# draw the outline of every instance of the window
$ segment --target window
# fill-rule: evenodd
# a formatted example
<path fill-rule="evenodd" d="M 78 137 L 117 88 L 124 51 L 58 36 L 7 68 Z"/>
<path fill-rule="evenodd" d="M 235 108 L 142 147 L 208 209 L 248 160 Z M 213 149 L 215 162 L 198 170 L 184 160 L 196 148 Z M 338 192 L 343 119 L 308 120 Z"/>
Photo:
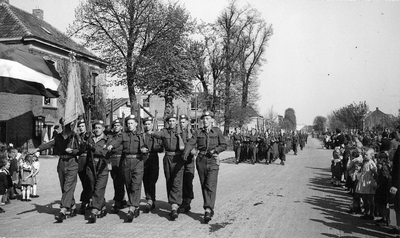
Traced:
<path fill-rule="evenodd" d="M 46 107 L 57 107 L 57 99 L 55 98 L 51 98 L 43 97 L 43 106 Z"/>
<path fill-rule="evenodd" d="M 146 98 L 144 98 L 143 101 L 143 107 L 145 107 L 149 108 L 150 106 L 150 98 L 148 97 Z"/>

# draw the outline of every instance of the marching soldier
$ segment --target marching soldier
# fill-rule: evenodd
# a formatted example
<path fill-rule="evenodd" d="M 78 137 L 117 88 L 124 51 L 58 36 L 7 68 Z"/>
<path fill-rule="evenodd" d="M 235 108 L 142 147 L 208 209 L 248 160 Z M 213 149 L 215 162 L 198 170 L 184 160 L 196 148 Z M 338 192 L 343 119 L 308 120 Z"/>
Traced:
<path fill-rule="evenodd" d="M 177 120 L 177 114 L 172 114 L 167 117 L 166 120 L 168 123 L 168 128 L 165 128 L 158 132 L 153 132 L 153 136 L 158 139 L 162 139 L 165 150 L 165 155 L 163 160 L 165 179 L 166 177 L 167 189 L 168 201 L 171 205 L 171 210 L 169 214 L 171 220 L 175 220 L 178 216 L 178 210 L 182 202 L 182 196 L 184 165 L 184 161 L 182 157 L 182 152 L 184 148 L 184 143 L 182 140 L 182 133 L 178 133 Z"/>
<path fill-rule="evenodd" d="M 187 158 L 184 163 L 183 182 L 182 199 L 182 203 L 180 207 L 182 212 L 187 212 L 191 210 L 191 202 L 194 197 L 193 187 L 194 171 L 195 167 L 194 162 L 194 158 L 195 160 L 194 154 L 191 153 Z M 179 116 L 179 121 L 182 131 L 183 140 L 186 145 L 187 141 L 191 138 L 192 131 L 189 132 L 190 128 L 189 127 L 189 118 L 185 115 L 183 114 Z"/>
<path fill-rule="evenodd" d="M 297 152 L 299 140 L 299 135 L 294 131 L 293 130 L 292 137 L 292 145 L 294 153 L 294 155 L 297 155 Z"/>
<path fill-rule="evenodd" d="M 241 149 L 242 137 L 241 133 L 240 128 L 236 128 L 236 130 L 234 134 L 232 135 L 233 143 L 233 147 L 235 154 L 235 162 L 236 164 L 240 163 L 241 159 Z"/>
<path fill-rule="evenodd" d="M 148 117 L 144 119 L 144 134 L 143 134 L 145 146 L 149 149 L 149 153 L 148 153 L 143 156 L 144 168 L 143 182 L 145 194 L 146 201 L 146 208 L 147 212 L 155 208 L 156 194 L 156 184 L 158 180 L 159 176 L 159 160 L 158 153 L 163 151 L 162 145 L 162 141 L 159 140 L 150 135 L 152 131 L 154 126 L 152 117 Z"/>
<path fill-rule="evenodd" d="M 112 208 L 113 213 L 118 213 L 120 209 L 124 208 L 124 205 L 126 205 L 126 201 L 124 201 L 125 193 L 124 182 L 124 178 L 122 168 L 121 159 L 123 146 L 120 144 L 114 148 L 112 152 L 110 157 L 110 161 L 111 169 L 110 174 L 113 181 L 114 193 L 114 204 Z M 111 144 L 112 141 L 122 141 L 122 130 L 123 132 L 122 121 L 119 119 L 117 119 L 112 122 L 112 131 L 107 135 Z"/>
<path fill-rule="evenodd" d="M 265 147 L 265 162 L 266 164 L 270 164 L 272 159 L 273 159 L 273 155 L 272 144 L 271 136 L 269 132 L 269 130 L 268 129 L 265 133 L 264 143 Z"/>
<path fill-rule="evenodd" d="M 307 133 L 303 132 L 304 133 L 300 133 L 300 147 L 302 151 L 305 146 L 307 139 Z"/>
<path fill-rule="evenodd" d="M 108 164 L 106 160 L 108 139 L 104 133 L 104 122 L 101 120 L 97 120 L 92 124 L 93 130 L 92 134 L 87 141 L 86 148 L 88 156 L 87 157 L 87 163 L 88 165 L 86 169 L 87 173 L 90 183 L 90 189 L 92 201 L 91 205 L 92 209 L 90 216 L 88 218 L 88 223 L 95 223 L 97 218 L 105 217 L 106 213 L 106 209 L 105 192 L 108 180 L 109 172 Z"/>
<path fill-rule="evenodd" d="M 280 164 L 283 165 L 285 164 L 286 156 L 285 150 L 286 146 L 286 138 L 285 133 L 280 132 L 277 139 L 278 143 L 278 147 L 279 159 L 281 160 Z"/>
<path fill-rule="evenodd" d="M 148 150 L 145 146 L 142 132 L 137 132 L 138 119 L 134 115 L 130 115 L 125 118 L 126 129 L 118 139 L 112 141 L 108 147 L 108 150 L 111 151 L 119 147 L 122 143 L 122 151 L 121 162 L 128 199 L 127 206 L 128 204 L 127 222 L 132 222 L 134 218 L 137 218 L 140 214 L 139 208 L 141 192 L 141 188 L 144 170 L 143 157 L 144 154 L 148 153 Z"/>
<path fill-rule="evenodd" d="M 207 110 L 201 117 L 204 127 L 197 129 L 186 145 L 184 153 L 184 159 L 187 159 L 192 149 L 196 147 L 199 151 L 196 161 L 196 167 L 199 175 L 204 203 L 203 208 L 205 209 L 204 220 L 206 224 L 211 220 L 214 214 L 214 208 L 216 196 L 217 183 L 219 167 L 219 161 L 218 154 L 227 149 L 227 144 L 223 135 L 220 129 L 216 127 L 212 127 L 213 114 Z"/>
<path fill-rule="evenodd" d="M 90 182 L 86 172 L 87 164 L 87 154 L 85 146 L 90 136 L 90 133 L 86 131 L 86 128 L 85 121 L 82 119 L 77 122 L 78 132 L 77 137 L 79 146 L 79 150 L 78 150 L 74 153 L 77 153 L 79 157 L 78 162 L 78 175 L 82 185 L 82 190 L 80 198 L 81 204 L 80 208 L 78 213 L 84 215 L 90 201 L 91 194 L 90 193 Z"/>
<path fill-rule="evenodd" d="M 45 144 L 40 145 L 39 147 L 35 149 L 34 153 L 53 148 L 59 157 L 57 168 L 62 194 L 61 201 L 61 208 L 59 213 L 55 215 L 55 219 L 59 222 L 63 222 L 67 217 L 67 212 L 69 212 L 69 216 L 71 217 L 76 215 L 76 209 L 75 205 L 74 192 L 76 187 L 77 179 L 78 168 L 78 164 L 75 153 L 79 147 L 78 142 L 76 139 L 75 134 L 71 128 L 71 123 L 64 125 L 64 120 L 62 117 L 59 122 L 60 122 L 62 128 L 62 132 L 56 135 L 54 139 Z"/>
<path fill-rule="evenodd" d="M 254 165 L 257 159 L 258 143 L 257 145 L 258 139 L 258 138 L 256 134 L 256 130 L 257 129 L 253 128 L 251 129 L 251 133 L 248 138 L 249 142 L 249 154 L 251 163 Z"/>

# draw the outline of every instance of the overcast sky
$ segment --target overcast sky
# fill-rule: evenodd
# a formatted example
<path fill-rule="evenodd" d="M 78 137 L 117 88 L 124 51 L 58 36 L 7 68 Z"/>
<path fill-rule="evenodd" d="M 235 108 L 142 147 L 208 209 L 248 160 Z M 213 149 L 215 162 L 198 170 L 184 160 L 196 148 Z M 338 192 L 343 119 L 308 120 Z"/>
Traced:
<path fill-rule="evenodd" d="M 258 106 L 260 113 L 264 116 L 273 107 L 277 113 L 283 115 L 285 110 L 290 107 L 295 110 L 298 124 L 312 124 L 316 115 L 327 116 L 331 111 L 354 102 L 366 101 L 372 111 L 378 107 L 382 111 L 397 116 L 400 104 L 400 1 L 396 0 L 354 1 L 300 0 L 287 1 L 283 0 L 238 0 L 239 6 L 248 3 L 261 12 L 264 19 L 273 25 L 274 33 L 270 40 L 266 55 L 267 63 L 263 65 L 259 78 L 260 82 L 259 92 L 261 96 Z M 74 20 L 74 8 L 79 4 L 80 0 L 9 0 L 10 4 L 29 12 L 38 7 L 44 10 L 44 19 L 62 31 Z M 181 0 L 193 17 L 208 22 L 214 22 L 219 14 L 229 2 L 225 0 Z M 127 96 L 127 93 L 115 88 L 114 97 Z"/>

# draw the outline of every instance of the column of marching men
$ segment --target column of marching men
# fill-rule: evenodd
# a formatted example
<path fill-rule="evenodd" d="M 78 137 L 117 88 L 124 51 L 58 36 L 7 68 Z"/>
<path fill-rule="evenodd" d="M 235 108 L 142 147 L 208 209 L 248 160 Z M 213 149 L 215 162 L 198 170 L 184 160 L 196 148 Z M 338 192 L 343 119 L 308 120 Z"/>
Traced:
<path fill-rule="evenodd" d="M 126 221 L 131 222 L 140 215 L 139 207 L 143 182 L 146 202 L 144 211 L 148 212 L 156 207 L 156 185 L 159 175 L 159 153 L 164 151 L 163 165 L 166 182 L 168 203 L 171 207 L 169 215 L 171 221 L 177 219 L 180 213 L 191 211 L 191 202 L 194 198 L 193 185 L 194 173 L 196 168 L 199 176 L 203 198 L 204 222 L 208 223 L 213 217 L 216 197 L 217 181 L 220 161 L 218 155 L 228 147 L 220 129 L 212 126 L 214 118 L 212 112 L 206 111 L 201 117 L 203 127 L 191 130 L 188 116 L 172 114 L 166 118 L 167 127 L 161 130 L 155 130 L 154 119 L 150 117 L 142 119 L 131 115 L 125 118 L 125 129 L 120 119 L 113 121 L 111 132 L 106 135 L 104 122 L 100 120 L 93 121 L 91 133 L 87 131 L 85 121 L 81 120 L 76 122 L 76 133 L 72 127 L 74 123 L 64 124 L 64 119 L 59 119 L 63 130 L 54 139 L 47 143 L 41 145 L 30 153 L 35 153 L 52 148 L 59 158 L 57 170 L 62 193 L 59 213 L 55 217 L 56 221 L 61 222 L 69 217 L 73 217 L 79 214 L 88 214 L 88 223 L 95 223 L 98 219 L 107 215 L 105 194 L 109 173 L 113 181 L 114 194 L 111 212 L 118 213 L 127 206 Z M 78 176 L 82 186 L 82 191 L 80 195 L 80 206 L 75 203 L 74 194 Z M 139 123 L 143 123 L 143 131 L 138 129 Z"/>
<path fill-rule="evenodd" d="M 281 165 L 285 165 L 286 155 L 292 150 L 295 156 L 298 152 L 298 146 L 302 151 L 307 141 L 308 137 L 308 133 L 301 131 L 291 131 L 283 132 L 280 130 L 277 131 L 268 129 L 265 132 L 261 131 L 257 131 L 254 127 L 250 130 L 241 130 L 240 128 L 236 128 L 234 133 L 231 134 L 231 138 L 235 155 L 235 163 L 237 164 L 245 162 L 253 164 L 258 163 L 262 163 L 269 164 L 274 163 L 278 158 Z"/>

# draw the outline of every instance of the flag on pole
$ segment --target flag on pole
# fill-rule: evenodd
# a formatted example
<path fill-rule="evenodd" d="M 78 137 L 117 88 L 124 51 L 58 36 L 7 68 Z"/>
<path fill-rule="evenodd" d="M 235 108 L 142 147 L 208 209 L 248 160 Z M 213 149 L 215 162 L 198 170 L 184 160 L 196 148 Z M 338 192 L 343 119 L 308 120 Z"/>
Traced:
<path fill-rule="evenodd" d="M 72 122 L 77 119 L 80 115 L 84 114 L 85 110 L 84 109 L 81 91 L 80 82 L 80 78 L 78 77 L 77 64 L 74 59 L 72 60 L 71 60 L 68 80 L 67 95 L 65 107 L 65 112 L 64 117 L 65 121 L 65 125 Z"/>
<path fill-rule="evenodd" d="M 0 43 L 0 92 L 6 92 L 16 94 L 22 94 L 41 95 L 50 98 L 60 97 L 57 89 L 60 83 L 61 78 L 59 74 L 52 63 L 47 61 L 40 57 L 8 46 Z"/>

